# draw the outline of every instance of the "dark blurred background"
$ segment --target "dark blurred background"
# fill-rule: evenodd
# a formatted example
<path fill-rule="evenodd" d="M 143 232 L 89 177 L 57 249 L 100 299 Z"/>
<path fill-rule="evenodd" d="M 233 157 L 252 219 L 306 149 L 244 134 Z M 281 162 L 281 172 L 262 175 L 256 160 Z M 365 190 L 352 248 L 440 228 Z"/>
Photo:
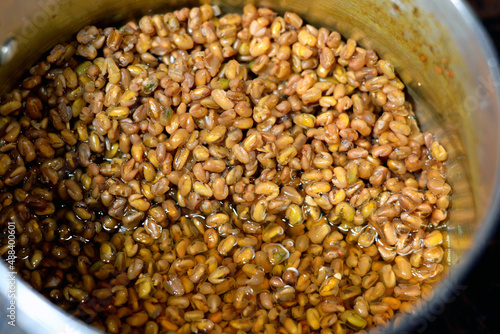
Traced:
<path fill-rule="evenodd" d="M 500 0 L 469 0 L 467 1 L 480 19 L 492 38 L 497 47 L 498 51 L 500 47 Z"/>
<path fill-rule="evenodd" d="M 487 252 L 476 265 L 472 272 L 462 285 L 465 289 L 454 302 L 447 305 L 443 313 L 432 323 L 428 323 L 426 328 L 420 328 L 415 334 L 453 333 L 458 334 L 500 334 L 500 229 L 488 246 Z M 500 54 L 500 0 L 467 0 L 485 27 L 497 49 L 497 55 Z"/>

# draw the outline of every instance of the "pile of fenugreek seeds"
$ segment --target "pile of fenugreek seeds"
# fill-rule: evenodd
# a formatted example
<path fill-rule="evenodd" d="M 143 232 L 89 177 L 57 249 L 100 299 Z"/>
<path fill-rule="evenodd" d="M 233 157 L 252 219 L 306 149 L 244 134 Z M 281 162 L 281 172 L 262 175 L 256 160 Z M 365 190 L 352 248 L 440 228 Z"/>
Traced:
<path fill-rule="evenodd" d="M 283 17 L 268 9 L 246 5 L 242 14 L 220 15 L 218 8 L 207 5 L 160 15 L 146 16 L 119 29 L 89 26 L 77 33 L 75 41 L 54 47 L 48 56 L 30 69 L 28 76 L 0 102 L 0 192 L 2 256 L 7 257 L 7 224 L 16 223 L 17 273 L 51 301 L 89 324 L 111 333 L 352 333 L 389 322 L 396 312 L 410 312 L 418 300 L 432 295 L 432 283 L 440 278 L 444 253 L 442 227 L 447 217 L 451 187 L 444 179 L 446 151 L 430 134 L 420 132 L 409 103 L 405 101 L 404 87 L 390 63 L 378 58 L 374 51 L 360 48 L 353 39 L 343 40 L 337 32 L 306 25 L 298 15 L 287 11 Z"/>

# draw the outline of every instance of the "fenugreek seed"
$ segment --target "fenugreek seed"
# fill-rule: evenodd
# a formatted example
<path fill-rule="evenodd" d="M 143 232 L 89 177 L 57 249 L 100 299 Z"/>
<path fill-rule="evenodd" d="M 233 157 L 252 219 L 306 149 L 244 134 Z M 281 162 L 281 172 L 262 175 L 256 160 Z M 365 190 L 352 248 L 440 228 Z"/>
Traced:
<path fill-rule="evenodd" d="M 193 48 L 194 43 L 192 37 L 187 34 L 174 34 L 173 36 L 173 40 L 176 45 L 181 49 L 186 50 Z"/>
<path fill-rule="evenodd" d="M 424 238 L 424 244 L 426 247 L 430 247 L 442 244 L 444 240 L 443 236 L 441 231 L 436 230 L 431 232 Z"/>
<path fill-rule="evenodd" d="M 6 116 L 22 107 L 22 103 L 19 101 L 10 101 L 0 106 L 0 113 L 2 116 Z"/>
<path fill-rule="evenodd" d="M 231 235 L 221 241 L 217 249 L 219 253 L 220 254 L 224 256 L 228 255 L 236 244 L 237 244 L 237 239 L 235 236 Z"/>
<path fill-rule="evenodd" d="M 204 236 L 204 240 L 207 245 L 207 246 L 209 249 L 213 249 L 217 247 L 219 239 L 219 236 L 215 229 L 211 228 L 206 230 Z"/>
<path fill-rule="evenodd" d="M 269 262 L 273 265 L 275 265 L 279 264 L 283 262 L 289 258 L 289 252 L 285 247 L 280 244 L 270 243 L 272 244 L 268 244 L 263 247 L 263 251 L 267 254 Z"/>
<path fill-rule="evenodd" d="M 320 244 L 324 239 L 330 232 L 331 231 L 331 227 L 327 224 L 314 224 L 310 229 L 308 233 L 309 238 L 313 243 Z"/>
<path fill-rule="evenodd" d="M 206 221 L 206 225 L 209 227 L 217 228 L 223 225 L 228 223 L 230 221 L 230 217 L 226 214 L 222 213 L 215 213 L 207 217 Z"/>
<path fill-rule="evenodd" d="M 446 161 L 448 157 L 448 155 L 446 151 L 443 146 L 442 146 L 438 143 L 440 142 L 434 141 L 431 146 L 431 153 L 434 158 L 439 161 Z"/>
<path fill-rule="evenodd" d="M 294 226 L 302 223 L 304 219 L 303 217 L 302 210 L 300 206 L 296 204 L 292 204 L 287 208 L 286 213 L 286 217 L 290 225 Z"/>
<path fill-rule="evenodd" d="M 312 128 L 314 127 L 316 122 L 316 118 L 312 115 L 308 114 L 299 114 L 293 118 L 294 123 L 301 126 Z"/>
<path fill-rule="evenodd" d="M 226 92 L 220 89 L 214 89 L 211 93 L 211 95 L 214 100 L 222 109 L 226 110 L 234 108 L 234 104 L 227 96 Z"/>
<path fill-rule="evenodd" d="M 252 260 L 255 256 L 255 251 L 253 247 L 251 246 L 245 246 L 240 249 L 234 253 L 233 258 L 234 262 L 238 264 L 243 264 L 247 263 Z"/>
<path fill-rule="evenodd" d="M 205 142 L 206 140 L 207 144 L 212 144 L 217 142 L 223 139 L 225 134 L 226 134 L 226 127 L 222 126 L 217 126 L 205 137 Z"/>
<path fill-rule="evenodd" d="M 252 217 L 256 222 L 260 222 L 263 221 L 267 214 L 267 210 L 268 202 L 265 200 L 259 200 L 252 208 Z"/>
<path fill-rule="evenodd" d="M 227 276 L 230 272 L 230 271 L 227 267 L 221 266 L 209 275 L 208 280 L 213 284 L 217 284 L 221 283 L 225 280 L 225 276 Z"/>
<path fill-rule="evenodd" d="M 359 315 L 352 311 L 345 311 L 340 315 L 340 319 L 342 319 L 350 327 L 356 330 L 360 330 L 366 327 L 367 323 L 367 321 Z"/>
<path fill-rule="evenodd" d="M 409 126 L 401 122 L 397 121 L 393 121 L 389 123 L 389 125 L 390 129 L 396 133 L 398 133 L 402 134 L 406 136 L 409 136 L 411 132 L 411 130 Z"/>
<path fill-rule="evenodd" d="M 320 327 L 320 315 L 318 310 L 314 308 L 308 308 L 306 312 L 306 316 L 307 322 L 310 328 L 314 330 L 318 330 Z"/>
<path fill-rule="evenodd" d="M 275 194 L 279 193 L 279 186 L 274 183 L 267 181 L 263 181 L 265 182 L 260 182 L 255 188 L 255 190 L 256 194 L 263 195 L 268 195 Z"/>
<path fill-rule="evenodd" d="M 286 148 L 285 148 L 279 152 L 277 158 L 277 162 L 282 165 L 287 165 L 297 154 L 297 150 L 294 146 L 290 146 Z"/>
<path fill-rule="evenodd" d="M 207 184 L 203 184 L 203 183 L 199 181 L 195 181 L 195 182 L 193 185 L 193 190 L 200 195 L 206 197 L 210 197 L 213 195 L 213 191 L 212 190 Z"/>
<path fill-rule="evenodd" d="M 250 156 L 248 152 L 242 147 L 238 144 L 237 144 L 233 146 L 232 151 L 233 151 L 235 156 L 241 163 L 246 164 L 250 163 Z"/>

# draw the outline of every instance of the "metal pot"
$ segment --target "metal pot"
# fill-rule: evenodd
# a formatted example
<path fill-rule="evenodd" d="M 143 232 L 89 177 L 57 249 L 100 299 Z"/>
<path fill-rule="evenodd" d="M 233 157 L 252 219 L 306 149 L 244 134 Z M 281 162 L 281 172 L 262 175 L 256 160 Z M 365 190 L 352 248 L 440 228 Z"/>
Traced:
<path fill-rule="evenodd" d="M 449 152 L 448 178 L 453 187 L 452 206 L 446 235 L 449 248 L 447 256 L 448 274 L 435 288 L 434 296 L 413 313 L 404 315 L 385 328 L 373 329 L 390 333 L 402 333 L 411 329 L 421 329 L 441 312 L 444 304 L 451 301 L 460 293 L 459 284 L 484 251 L 489 237 L 493 234 L 500 208 L 500 134 L 500 84 L 499 65 L 490 42 L 468 6 L 459 0 L 388 0 L 384 1 L 366 0 L 361 2 L 346 0 L 256 0 L 254 5 L 267 6 L 282 13 L 288 10 L 295 11 L 312 24 L 337 29 L 343 36 L 356 38 L 364 47 L 371 48 L 393 63 L 399 75 L 405 83 L 415 107 L 418 119 L 424 131 L 433 131 Z M 23 0 L 22 5 L 17 1 L 3 0 L 0 6 L 0 43 L 4 43 L 0 50 L 0 93 L 6 91 L 30 66 L 56 43 L 67 40 L 85 25 L 96 24 L 101 26 L 121 23 L 128 19 L 152 12 L 157 12 L 198 5 L 196 0 L 89 0 L 85 1 L 63 0 Z M 18 333 L 97 333 L 94 329 L 67 314 L 47 300 L 18 277 L 13 277 L 4 261 L 0 265 L 0 332 Z M 226 12 L 241 10 L 245 0 L 214 0 Z M 13 299 L 16 328 L 6 322 L 13 320 L 3 314 L 11 315 Z"/>

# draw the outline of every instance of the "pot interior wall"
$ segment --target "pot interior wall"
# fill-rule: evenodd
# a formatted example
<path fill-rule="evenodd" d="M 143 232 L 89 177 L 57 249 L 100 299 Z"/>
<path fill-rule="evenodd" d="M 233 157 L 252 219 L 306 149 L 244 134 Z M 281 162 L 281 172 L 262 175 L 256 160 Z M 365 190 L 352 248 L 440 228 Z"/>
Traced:
<path fill-rule="evenodd" d="M 424 131 L 433 131 L 449 152 L 448 176 L 454 190 L 448 232 L 449 253 L 448 258 L 451 273 L 471 250 L 494 197 L 498 157 L 498 99 L 488 98 L 490 86 L 494 87 L 487 62 L 479 61 L 472 51 L 481 47 L 460 20 L 454 20 L 459 14 L 451 2 L 413 1 L 386 1 L 366 0 L 361 3 L 348 0 L 276 0 L 253 1 L 256 6 L 266 6 L 283 13 L 287 10 L 292 10 L 303 16 L 310 24 L 337 29 L 345 37 L 356 38 L 361 46 L 374 49 L 381 56 L 391 61 L 407 87 L 416 110 L 417 118 Z M 17 42 L 17 51 L 13 59 L 6 65 L 0 67 L 0 92 L 4 92 L 38 59 L 56 43 L 67 40 L 87 24 L 106 25 L 123 23 L 128 19 L 150 13 L 197 5 L 198 1 L 121 0 L 88 0 L 84 1 L 62 0 L 23 1 L 22 8 L 17 1 L 8 0 L 1 5 L 3 12 L 0 16 L 0 43 L 13 36 Z M 241 0 L 231 1 L 215 1 L 226 12 L 240 12 L 245 2 Z"/>

